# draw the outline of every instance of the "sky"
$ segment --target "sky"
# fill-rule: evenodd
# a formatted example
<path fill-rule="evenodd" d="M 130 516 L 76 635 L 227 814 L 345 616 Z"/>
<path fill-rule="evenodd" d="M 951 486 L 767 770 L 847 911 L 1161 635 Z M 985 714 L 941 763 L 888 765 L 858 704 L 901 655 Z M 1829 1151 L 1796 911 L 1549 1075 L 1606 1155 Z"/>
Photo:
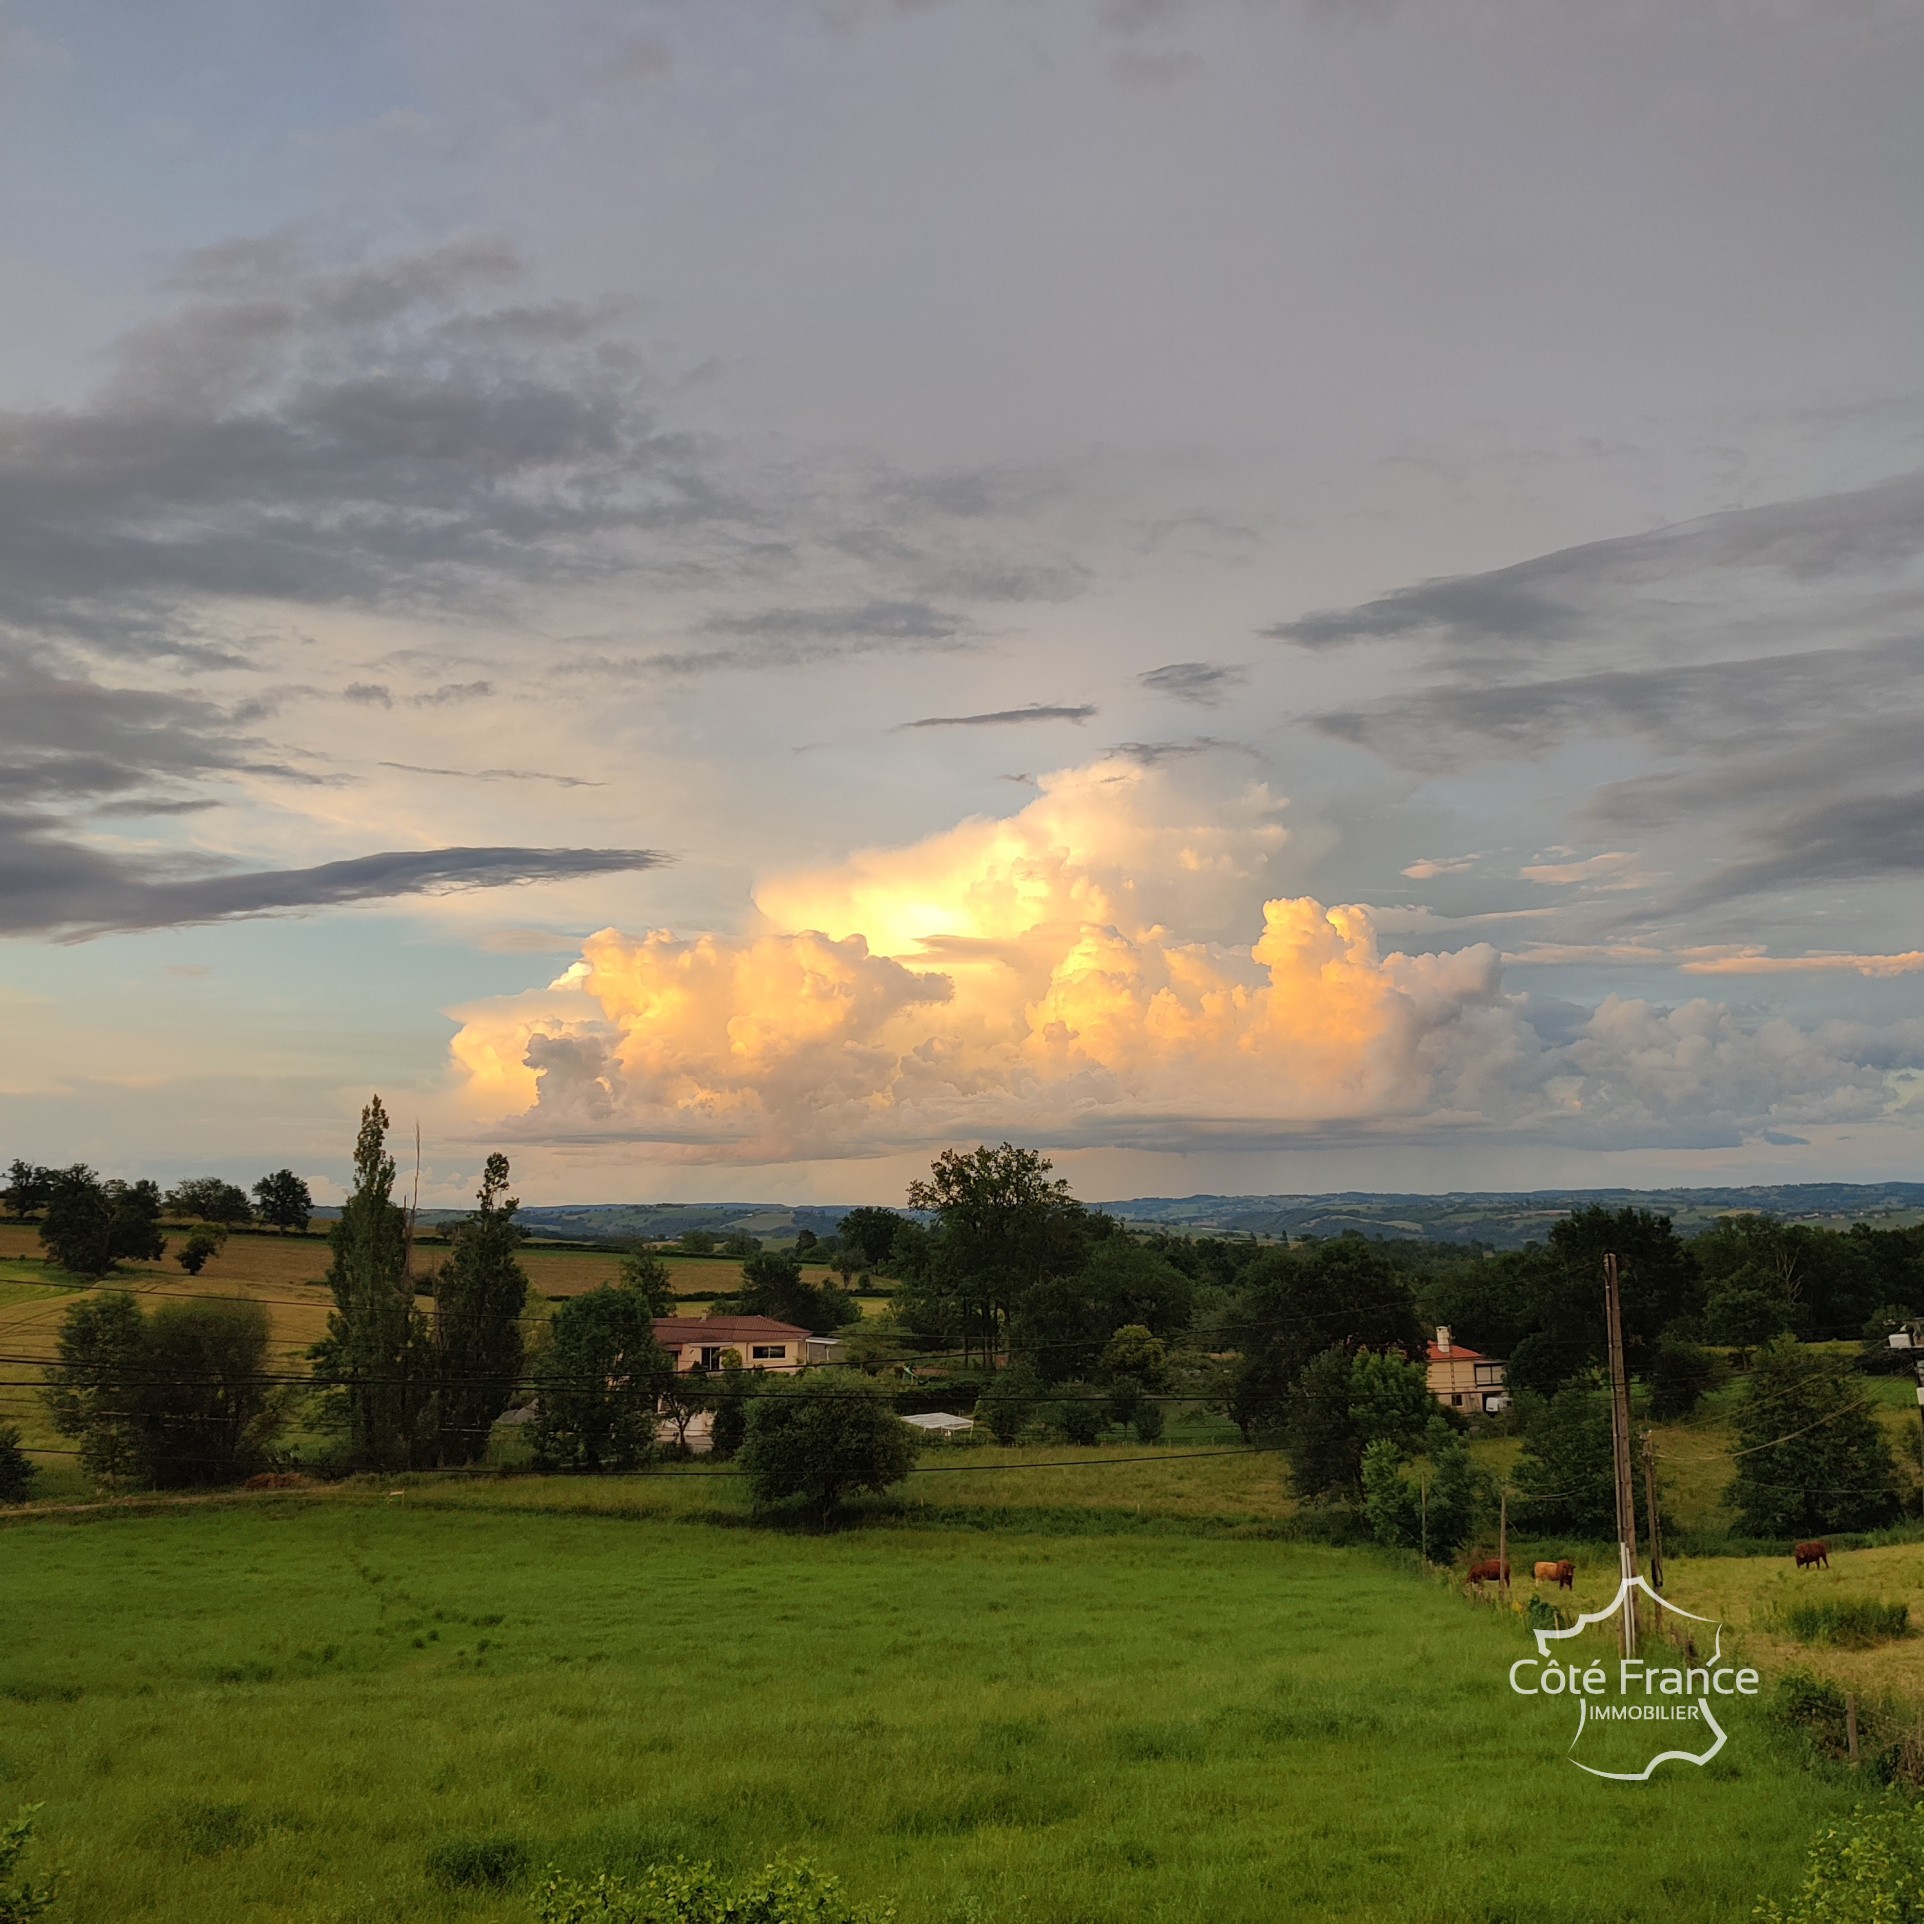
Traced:
<path fill-rule="evenodd" d="M 297 1167 L 334 1197 L 369 1093 L 423 1139 L 423 1197 L 458 1202 L 499 1147 L 528 1202 L 744 1199 L 891 1203 L 943 1145 L 1010 1138 L 1048 1151 L 1082 1196 L 1903 1179 L 1924 1145 L 1924 367 L 1918 355 L 1924 12 L 1881 0 L 1425 0 L 380 0 L 182 0 L 168 8 L 7 0 L 0 39 L 0 1156 L 167 1178 Z"/>

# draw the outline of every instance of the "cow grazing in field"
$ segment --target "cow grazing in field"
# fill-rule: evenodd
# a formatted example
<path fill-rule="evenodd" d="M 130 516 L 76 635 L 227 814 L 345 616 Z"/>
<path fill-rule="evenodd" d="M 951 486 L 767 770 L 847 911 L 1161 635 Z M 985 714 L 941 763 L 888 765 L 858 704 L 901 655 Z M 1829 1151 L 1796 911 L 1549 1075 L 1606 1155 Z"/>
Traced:
<path fill-rule="evenodd" d="M 1798 1570 L 1819 1565 L 1829 1569 L 1828 1543 L 1823 1541 L 1809 1541 L 1796 1544 L 1794 1551 L 1795 1565 Z"/>
<path fill-rule="evenodd" d="M 1574 1565 L 1570 1559 L 1556 1561 L 1539 1561 L 1534 1566 L 1534 1580 L 1539 1583 L 1552 1583 L 1563 1589 L 1573 1589 Z"/>
<path fill-rule="evenodd" d="M 1468 1581 L 1473 1585 L 1480 1585 L 1485 1582 L 1507 1583 L 1510 1579 L 1511 1571 L 1509 1562 L 1492 1557 L 1473 1561 L 1468 1570 Z"/>

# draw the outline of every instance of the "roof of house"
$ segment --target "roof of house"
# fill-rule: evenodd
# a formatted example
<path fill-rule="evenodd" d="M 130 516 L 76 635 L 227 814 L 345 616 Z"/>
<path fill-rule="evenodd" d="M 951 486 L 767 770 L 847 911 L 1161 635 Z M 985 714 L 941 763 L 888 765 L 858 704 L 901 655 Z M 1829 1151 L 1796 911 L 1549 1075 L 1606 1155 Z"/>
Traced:
<path fill-rule="evenodd" d="M 655 1339 L 663 1348 L 678 1348 L 691 1344 L 734 1346 L 742 1344 L 805 1339 L 811 1334 L 804 1328 L 761 1316 L 659 1318 L 653 1323 Z"/>
<path fill-rule="evenodd" d="M 954 1414 L 938 1412 L 905 1416 L 902 1420 L 915 1427 L 926 1430 L 947 1432 L 973 1429 L 975 1419 Z"/>
<path fill-rule="evenodd" d="M 1433 1340 L 1427 1344 L 1427 1355 L 1430 1362 L 1466 1360 L 1475 1361 L 1492 1361 L 1485 1354 L 1460 1343 L 1453 1343 L 1446 1351 Z"/>

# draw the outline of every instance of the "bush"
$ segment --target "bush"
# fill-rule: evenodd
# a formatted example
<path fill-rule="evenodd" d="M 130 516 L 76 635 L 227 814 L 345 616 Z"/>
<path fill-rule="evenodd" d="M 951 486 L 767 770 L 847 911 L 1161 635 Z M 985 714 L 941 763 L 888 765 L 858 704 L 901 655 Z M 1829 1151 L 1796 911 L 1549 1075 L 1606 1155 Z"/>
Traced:
<path fill-rule="evenodd" d="M 1136 1411 L 1133 1424 L 1137 1440 L 1145 1445 L 1158 1442 L 1163 1437 L 1165 1426 L 1165 1413 L 1162 1405 L 1152 1401 L 1144 1401 Z"/>
<path fill-rule="evenodd" d="M 1924 1803 L 1892 1801 L 1859 1809 L 1848 1819 L 1825 1829 L 1810 1846 L 1800 1887 L 1786 1908 L 1767 1900 L 1755 1914 L 1766 1924 L 1911 1924 L 1924 1917 Z"/>
<path fill-rule="evenodd" d="M 1088 1382 L 1070 1381 L 1060 1385 L 1056 1395 L 1055 1415 L 1057 1428 L 1065 1441 L 1076 1446 L 1095 1446 L 1109 1422 L 1106 1401 Z"/>
<path fill-rule="evenodd" d="M 805 1863 L 782 1859 L 742 1879 L 726 1877 L 710 1864 L 669 1863 L 653 1866 L 634 1880 L 602 1874 L 586 1884 L 551 1874 L 536 1897 L 536 1924 L 887 1924 L 895 1916 L 892 1906 L 877 1910 L 851 1903 L 841 1893 L 838 1880 L 816 1872 Z"/>
<path fill-rule="evenodd" d="M 446 1889 L 504 1890 L 520 1879 L 528 1869 L 528 1852 L 520 1842 L 512 1839 L 452 1839 L 430 1848 L 423 1867 L 428 1880 Z"/>
<path fill-rule="evenodd" d="M 0 1924 L 28 1924 L 47 1910 L 52 1902 L 52 1889 L 23 1878 L 15 1879 L 15 1868 L 31 1842 L 34 1817 L 41 1806 L 31 1804 L 20 1809 L 11 1823 L 0 1826 Z"/>
<path fill-rule="evenodd" d="M 1803 1644 L 1863 1648 L 1909 1635 L 1907 1604 L 1859 1598 L 1832 1598 L 1792 1603 L 1772 1613 L 1769 1625 Z"/>
<path fill-rule="evenodd" d="M 9 1423 L 0 1423 L 0 1502 L 9 1504 L 24 1501 L 29 1496 L 37 1471 L 22 1447 L 19 1426 Z"/>
<path fill-rule="evenodd" d="M 1016 1363 L 998 1373 L 976 1400 L 974 1412 L 978 1421 L 987 1427 L 998 1443 L 1013 1446 L 1034 1414 L 1040 1387 L 1031 1369 L 1025 1363 Z"/>
<path fill-rule="evenodd" d="M 891 1398 L 880 1385 L 852 1370 L 829 1369 L 788 1376 L 768 1376 L 748 1402 L 746 1437 L 739 1457 L 754 1500 L 759 1507 L 796 1501 L 823 1515 L 854 1490 L 881 1491 L 908 1475 L 918 1446 L 914 1433 L 897 1415 Z"/>

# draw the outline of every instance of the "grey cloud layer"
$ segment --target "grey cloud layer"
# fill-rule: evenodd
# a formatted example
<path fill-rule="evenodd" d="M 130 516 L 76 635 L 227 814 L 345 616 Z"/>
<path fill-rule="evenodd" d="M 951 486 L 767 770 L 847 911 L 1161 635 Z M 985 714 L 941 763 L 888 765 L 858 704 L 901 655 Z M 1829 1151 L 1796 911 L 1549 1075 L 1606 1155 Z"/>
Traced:
<path fill-rule="evenodd" d="M 1906 475 L 1874 487 L 1724 514 L 1656 532 L 1567 549 L 1487 573 L 1415 584 L 1356 607 L 1278 624 L 1270 634 L 1322 652 L 1368 641 L 1397 648 L 1390 695 L 1311 716 L 1311 727 L 1422 776 L 1460 776 L 1482 764 L 1608 750 L 1630 770 L 1593 790 L 1574 818 L 1577 831 L 1646 836 L 1659 852 L 1647 902 L 1614 907 L 1611 920 L 1679 915 L 1761 894 L 1924 873 L 1920 802 L 1904 781 L 1924 712 L 1924 476 Z"/>
<path fill-rule="evenodd" d="M 654 851 L 604 849 L 455 848 L 385 852 L 299 869 L 155 880 L 134 861 L 50 837 L 39 818 L 0 814 L 0 935 L 52 934 L 72 939 L 339 905 L 373 899 L 566 879 L 651 868 L 669 859 Z"/>

